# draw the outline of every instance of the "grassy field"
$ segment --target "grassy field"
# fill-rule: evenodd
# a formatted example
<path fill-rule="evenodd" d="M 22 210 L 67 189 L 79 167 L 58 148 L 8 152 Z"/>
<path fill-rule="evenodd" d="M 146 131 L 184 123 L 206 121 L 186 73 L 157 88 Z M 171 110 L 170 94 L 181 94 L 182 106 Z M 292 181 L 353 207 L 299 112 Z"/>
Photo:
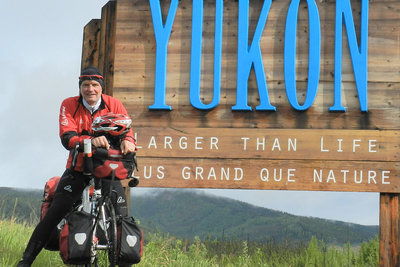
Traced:
<path fill-rule="evenodd" d="M 249 241 L 222 240 L 207 240 L 201 241 L 196 238 L 193 243 L 163 234 L 145 233 L 144 257 L 138 266 L 191 266 L 195 267 L 208 266 L 261 266 L 286 267 L 290 266 L 319 267 L 324 266 L 335 267 L 352 266 L 359 267 L 378 266 L 379 257 L 378 250 L 379 243 L 377 238 L 364 243 L 359 248 L 354 248 L 349 245 L 342 247 L 327 247 L 322 241 L 312 238 L 308 244 L 275 244 L 271 242 L 266 244 L 257 243 Z M 0 267 L 8 267 L 16 265 L 23 252 L 33 230 L 32 226 L 25 224 L 21 224 L 11 220 L 2 220 L 0 224 Z M 39 255 L 33 265 L 37 267 L 49 267 L 64 266 L 58 253 L 44 250 Z"/>
<path fill-rule="evenodd" d="M 7 267 L 16 266 L 21 257 L 27 243 L 34 228 L 25 224 L 19 224 L 9 220 L 0 221 L 0 267 Z M 43 250 L 39 255 L 33 266 L 42 267 L 48 267 L 65 266 L 62 261 L 58 253 L 49 251 Z"/>

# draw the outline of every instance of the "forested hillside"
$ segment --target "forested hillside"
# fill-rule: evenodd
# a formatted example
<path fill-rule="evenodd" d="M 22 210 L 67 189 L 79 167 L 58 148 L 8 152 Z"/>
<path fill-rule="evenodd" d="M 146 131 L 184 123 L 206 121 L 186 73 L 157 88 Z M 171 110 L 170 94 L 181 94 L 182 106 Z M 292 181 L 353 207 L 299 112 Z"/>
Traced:
<path fill-rule="evenodd" d="M 239 201 L 197 193 L 185 190 L 161 190 L 155 195 L 131 195 L 130 214 L 139 220 L 145 231 L 168 233 L 179 238 L 192 239 L 197 236 L 203 239 L 209 238 L 221 240 L 235 239 L 262 242 L 273 241 L 279 243 L 286 241 L 293 242 L 308 242 L 312 236 L 329 244 L 336 244 L 341 245 L 349 242 L 353 245 L 360 244 L 364 241 L 368 241 L 378 234 L 378 226 L 366 226 L 336 221 L 308 217 L 296 216 L 286 213 L 258 207 Z M 37 222 L 42 198 L 42 190 L 24 190 L 8 188 L 0 188 L 0 217 L 5 218 L 13 217 L 18 221 Z"/>
<path fill-rule="evenodd" d="M 258 207 L 242 202 L 225 198 L 217 197 L 180 190 L 167 190 L 153 196 L 144 196 L 134 197 L 131 202 L 131 214 L 140 219 L 142 224 L 157 229 L 161 232 L 168 232 L 179 237 L 192 239 L 195 235 L 203 239 L 207 237 L 222 239 L 228 239 L 233 238 L 263 242 L 272 240 L 280 243 L 286 241 L 309 241 L 312 236 L 329 244 L 344 244 L 348 242 L 358 244 L 369 240 L 378 234 L 378 226 L 366 226 L 336 221 L 308 217 L 296 216 L 286 213 Z"/>
<path fill-rule="evenodd" d="M 34 223 L 38 221 L 40 212 L 40 208 L 43 192 L 40 190 L 29 190 L 19 189 L 0 187 L 0 217 L 5 218 L 13 218 L 20 222 L 24 221 L 30 223 Z"/>

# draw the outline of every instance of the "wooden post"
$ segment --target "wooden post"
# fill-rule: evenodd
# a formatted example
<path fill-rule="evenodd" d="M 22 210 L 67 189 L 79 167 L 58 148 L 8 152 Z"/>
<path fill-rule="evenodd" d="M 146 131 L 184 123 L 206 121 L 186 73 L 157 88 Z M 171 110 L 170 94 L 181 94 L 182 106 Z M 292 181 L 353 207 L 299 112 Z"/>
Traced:
<path fill-rule="evenodd" d="M 93 19 L 84 27 L 83 40 L 82 52 L 81 69 L 82 70 L 87 67 L 92 66 L 98 66 L 99 50 L 99 41 L 100 35 L 101 19 Z"/>
<path fill-rule="evenodd" d="M 379 266 L 382 267 L 395 267 L 400 266 L 400 219 L 399 214 L 400 204 L 400 194 L 395 194 L 381 193 L 380 196 L 380 245 L 379 251 L 380 255 Z"/>
<path fill-rule="evenodd" d="M 115 13 L 116 5 L 116 1 L 110 1 L 102 8 L 100 38 L 99 47 L 99 51 L 98 68 L 102 73 L 104 77 L 105 89 L 104 93 L 108 95 L 113 95 L 113 86 L 114 64 L 115 48 L 116 12 Z"/>
<path fill-rule="evenodd" d="M 109 95 L 113 95 L 113 78 L 114 72 L 113 67 L 114 62 L 115 24 L 116 14 L 115 16 L 116 1 L 109 1 L 102 9 L 102 19 L 93 19 L 85 26 L 84 30 L 81 65 L 81 69 L 90 66 L 96 67 L 103 73 L 105 88 L 103 93 Z"/>

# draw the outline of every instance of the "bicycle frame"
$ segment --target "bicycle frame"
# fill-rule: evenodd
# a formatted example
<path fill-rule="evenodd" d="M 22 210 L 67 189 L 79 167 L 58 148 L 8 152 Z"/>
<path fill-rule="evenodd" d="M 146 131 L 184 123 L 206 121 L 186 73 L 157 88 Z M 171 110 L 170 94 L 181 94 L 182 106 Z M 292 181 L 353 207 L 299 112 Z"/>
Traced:
<path fill-rule="evenodd" d="M 98 251 L 105 250 L 112 250 L 108 253 L 115 253 L 116 244 L 112 244 L 117 241 L 115 236 L 110 236 L 112 235 L 110 231 L 116 231 L 116 225 L 115 227 L 116 219 L 115 212 L 112 207 L 111 199 L 112 185 L 110 185 L 110 191 L 103 194 L 100 185 L 100 181 L 96 184 L 95 180 L 99 178 L 97 178 L 92 176 L 90 182 L 83 191 L 82 196 L 82 210 L 89 213 L 93 216 L 93 232 L 91 250 L 91 260 L 90 264 L 96 263 L 98 255 Z M 104 236 L 104 241 L 106 242 L 100 243 L 98 235 L 100 230 Z M 94 190 L 91 196 L 90 195 L 91 187 L 94 186 Z M 106 210 L 106 205 L 109 205 L 109 210 L 111 207 L 112 211 Z M 115 261 L 114 257 L 112 260 Z M 109 212 L 112 214 L 107 214 Z"/>
<path fill-rule="evenodd" d="M 115 180 L 115 171 L 118 166 L 119 165 L 110 163 L 109 166 L 112 169 L 111 178 L 112 183 L 110 185 L 109 192 L 102 192 L 101 179 L 96 177 L 92 174 L 93 166 L 91 162 L 91 149 L 86 152 L 90 142 L 84 142 L 85 147 L 84 152 L 84 174 L 90 177 L 90 181 L 83 191 L 82 196 L 82 203 L 79 209 L 93 215 L 93 235 L 91 241 L 91 260 L 89 264 L 84 266 L 97 266 L 98 255 L 98 251 L 107 251 L 109 263 L 114 267 L 117 262 L 117 257 L 116 253 L 117 245 L 117 237 L 116 218 L 114 204 L 111 197 L 113 184 Z M 76 160 L 78 152 L 79 144 L 77 142 L 73 154 L 73 160 L 71 166 L 72 170 L 75 166 Z M 129 187 L 135 187 L 138 183 L 138 178 L 133 176 L 128 178 L 133 178 L 129 183 Z M 100 244 L 98 236 L 98 230 L 103 232 L 105 240 L 104 244 Z M 136 155 L 134 155 L 134 159 L 133 166 L 137 169 Z M 92 185 L 94 188 L 92 195 L 90 195 Z"/>

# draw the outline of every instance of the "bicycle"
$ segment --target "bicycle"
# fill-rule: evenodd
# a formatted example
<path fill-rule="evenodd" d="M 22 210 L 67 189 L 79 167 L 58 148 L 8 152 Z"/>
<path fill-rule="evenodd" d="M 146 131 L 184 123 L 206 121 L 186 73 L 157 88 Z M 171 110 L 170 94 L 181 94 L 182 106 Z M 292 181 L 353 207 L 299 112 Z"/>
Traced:
<path fill-rule="evenodd" d="M 113 189 L 113 184 L 115 180 L 115 173 L 119 165 L 114 163 L 109 163 L 109 167 L 112 169 L 110 182 L 108 190 L 104 190 L 102 183 L 102 178 L 96 177 L 93 173 L 93 165 L 92 161 L 88 155 L 92 152 L 85 151 L 89 145 L 85 141 L 84 146 L 84 174 L 90 177 L 90 181 L 82 193 L 82 203 L 74 210 L 84 211 L 91 215 L 92 219 L 92 228 L 90 240 L 90 262 L 83 265 L 77 265 L 88 267 L 99 266 L 100 262 L 108 263 L 110 267 L 115 266 L 118 262 L 117 247 L 118 243 L 117 232 L 117 225 L 120 215 L 117 215 L 115 209 L 117 198 L 113 198 L 113 194 L 116 193 Z M 108 150 L 101 148 L 97 148 L 93 154 L 101 158 L 110 158 Z M 127 186 L 134 187 L 139 183 L 137 177 L 133 177 L 133 171 L 131 176 L 126 178 L 130 180 Z M 135 167 L 138 171 L 136 155 L 134 152 L 130 157 L 132 160 L 132 171 Z M 78 153 L 79 145 L 77 144 L 73 152 L 73 157 L 72 166 L 74 167 Z M 113 158 L 122 158 L 124 155 L 112 155 Z"/>

